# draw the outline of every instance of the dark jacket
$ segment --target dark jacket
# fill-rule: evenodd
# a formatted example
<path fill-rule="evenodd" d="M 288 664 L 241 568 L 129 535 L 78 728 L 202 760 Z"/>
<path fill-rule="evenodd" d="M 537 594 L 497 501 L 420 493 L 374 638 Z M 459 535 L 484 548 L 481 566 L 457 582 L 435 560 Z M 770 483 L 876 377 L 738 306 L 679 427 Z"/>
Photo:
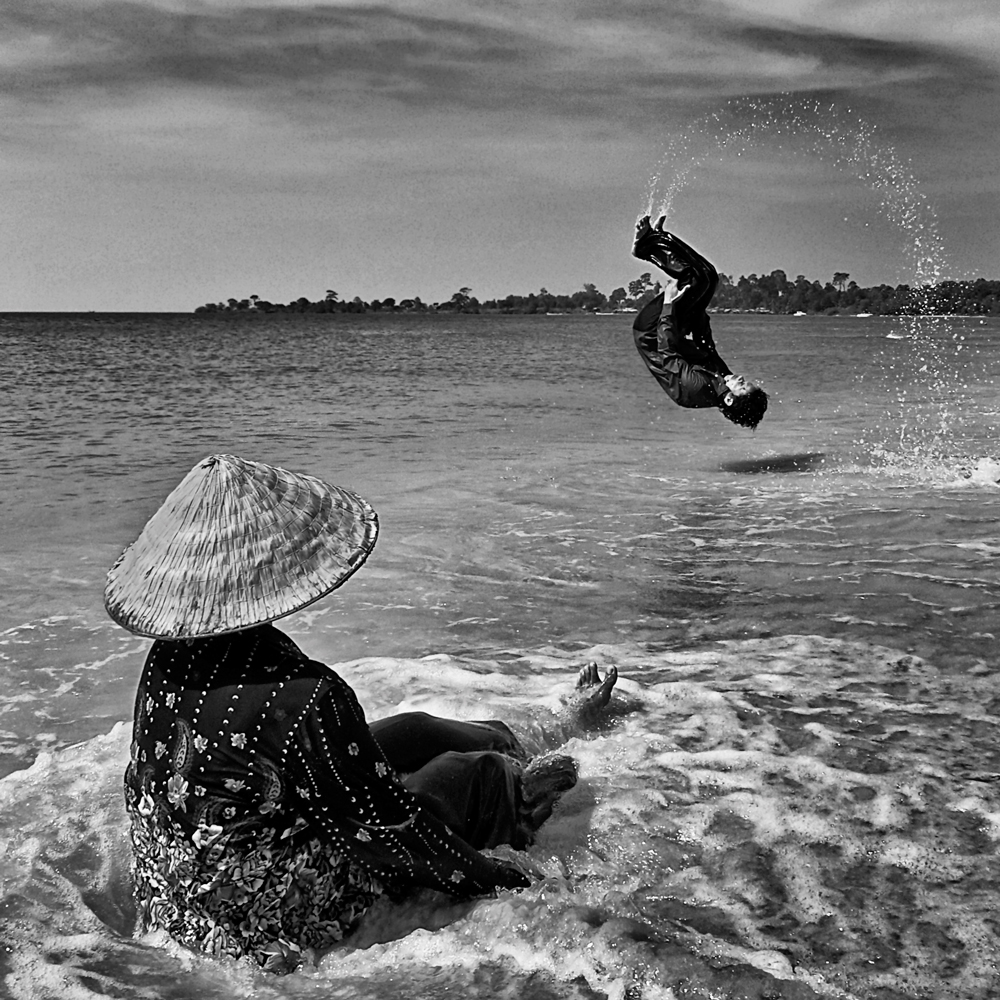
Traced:
<path fill-rule="evenodd" d="M 688 408 L 718 407 L 728 389 L 723 378 L 732 372 L 715 350 L 709 327 L 707 341 L 703 335 L 696 339 L 690 331 L 686 335 L 677 321 L 672 302 L 668 308 L 667 315 L 661 319 L 665 297 L 661 293 L 640 311 L 633 325 L 635 344 L 648 369 L 664 390 L 678 405 Z M 706 328 L 708 319 L 705 315 Z"/>
<path fill-rule="evenodd" d="M 718 275 L 713 265 L 681 240 L 669 233 L 651 232 L 634 250 L 635 256 L 651 262 L 676 279 L 684 293 L 668 305 L 664 316 L 664 294 L 658 295 L 639 312 L 633 325 L 635 344 L 647 367 L 667 394 L 679 405 L 689 408 L 718 407 L 727 391 L 724 378 L 732 372 L 716 350 L 706 309 L 717 287 Z"/>

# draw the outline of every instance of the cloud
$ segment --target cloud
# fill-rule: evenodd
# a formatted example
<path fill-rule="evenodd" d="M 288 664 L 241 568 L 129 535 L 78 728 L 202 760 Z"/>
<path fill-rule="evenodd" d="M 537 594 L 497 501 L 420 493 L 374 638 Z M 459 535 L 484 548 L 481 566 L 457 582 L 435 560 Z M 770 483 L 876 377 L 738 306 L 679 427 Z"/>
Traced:
<path fill-rule="evenodd" d="M 118 99 L 141 99 L 142 92 L 171 86 L 229 91 L 265 106 L 283 105 L 291 114 L 307 116 L 332 100 L 364 111 L 392 104 L 416 114 L 437 108 L 499 115 L 515 107 L 524 116 L 612 117 L 635 123 L 669 99 L 685 107 L 693 101 L 757 91 L 857 88 L 887 81 L 953 76 L 959 64 L 947 50 L 925 43 L 876 37 L 829 25 L 830 15 L 805 23 L 809 3 L 773 0 L 759 8 L 734 0 L 696 5 L 649 3 L 601 4 L 351 3 L 303 5 L 273 0 L 250 5 L 232 0 L 160 2 L 9 0 L 0 16 L 10 58 L 4 58 L 0 81 L 5 93 L 27 103 L 71 101 L 82 91 Z"/>
<path fill-rule="evenodd" d="M 976 53 L 995 66 L 1000 59 L 1000 25 L 994 0 L 948 0 L 947 5 L 935 0 L 907 0 L 905 7 L 880 0 L 716 0 L 720 5 L 740 17 L 759 24 L 787 24 L 818 33 L 846 36 L 905 46 L 916 45 L 928 48 Z"/>
<path fill-rule="evenodd" d="M 995 190 L 992 130 L 997 74 L 994 27 L 981 23 L 986 7 L 971 0 L 950 0 L 946 17 L 924 0 L 911 0 L 903 18 L 895 6 L 866 0 L 357 0 L 4 0 L 0 7 L 0 109 L 6 128 L 0 167 L 11 194 L 10 257 L 24 258 L 22 285 L 32 288 L 31 260 L 90 260 L 81 249 L 99 232 L 108 246 L 128 246 L 121 267 L 128 267 L 138 238 L 173 280 L 200 289 L 210 266 L 260 283 L 273 266 L 298 287 L 326 253 L 361 290 L 380 271 L 375 250 L 366 250 L 372 227 L 409 227 L 404 235 L 416 249 L 406 266 L 425 269 L 407 276 L 425 296 L 435 274 L 458 274 L 479 251 L 466 222 L 471 217 L 491 220 L 508 272 L 495 277 L 493 258 L 462 283 L 559 281 L 558 267 L 573 281 L 598 258 L 615 275 L 622 255 L 616 237 L 604 248 L 594 246 L 611 220 L 633 213 L 663 142 L 741 97 L 750 117 L 773 95 L 786 93 L 852 108 L 887 127 L 887 139 L 918 159 L 930 185 Z M 720 245 L 731 239 L 732 218 L 748 212 L 742 165 L 737 177 L 719 176 L 728 191 L 694 182 L 678 205 L 698 205 L 691 225 L 707 226 L 716 211 Z M 844 195 L 811 170 L 795 181 L 798 201 L 808 206 Z M 774 183 L 750 203 L 766 215 L 782 194 Z M 123 274 L 90 277 L 110 288 L 143 284 Z M 56 243 L 45 234 L 64 230 L 73 237 Z"/>

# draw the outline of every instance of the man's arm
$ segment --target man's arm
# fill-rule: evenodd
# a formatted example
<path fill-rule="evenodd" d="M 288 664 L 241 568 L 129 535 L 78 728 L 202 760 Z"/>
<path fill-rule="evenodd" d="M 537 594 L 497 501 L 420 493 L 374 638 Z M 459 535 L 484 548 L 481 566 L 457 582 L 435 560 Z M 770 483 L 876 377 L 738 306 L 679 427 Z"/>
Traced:
<path fill-rule="evenodd" d="M 665 233 L 669 245 L 674 256 L 685 261 L 685 271 L 680 280 L 688 279 L 685 284 L 689 293 L 679 307 L 692 314 L 705 311 L 713 298 L 719 282 L 718 272 L 713 264 L 673 234 Z"/>
<path fill-rule="evenodd" d="M 661 351 L 678 354 L 692 364 L 703 368 L 714 374 L 724 376 L 732 374 L 731 369 L 719 354 L 715 345 L 709 317 L 702 309 L 692 315 L 679 312 L 675 303 L 671 303 L 669 316 L 661 323 Z"/>
<path fill-rule="evenodd" d="M 726 391 L 724 376 L 692 362 L 681 353 L 668 349 L 662 351 L 658 336 L 658 321 L 663 304 L 662 293 L 645 306 L 637 316 L 633 324 L 633 333 L 636 347 L 647 368 L 667 394 L 679 405 L 690 408 L 704 408 L 717 406 L 721 397 Z"/>
<path fill-rule="evenodd" d="M 658 337 L 658 329 L 664 303 L 664 293 L 660 292 L 640 310 L 633 324 L 633 330 L 636 346 L 644 357 L 659 350 Z"/>

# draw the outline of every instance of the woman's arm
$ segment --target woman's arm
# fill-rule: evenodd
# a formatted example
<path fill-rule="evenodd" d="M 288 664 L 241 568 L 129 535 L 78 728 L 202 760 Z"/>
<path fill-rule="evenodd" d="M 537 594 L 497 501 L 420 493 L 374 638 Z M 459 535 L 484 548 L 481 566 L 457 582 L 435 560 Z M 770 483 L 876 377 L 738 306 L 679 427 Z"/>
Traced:
<path fill-rule="evenodd" d="M 468 896 L 530 884 L 523 874 L 478 852 L 422 807 L 412 793 L 399 780 L 372 734 L 353 690 L 334 673 L 331 684 L 300 721 L 287 765 L 295 776 L 298 807 L 327 839 L 342 846 L 385 884 L 396 888 L 428 887 L 456 895 Z"/>

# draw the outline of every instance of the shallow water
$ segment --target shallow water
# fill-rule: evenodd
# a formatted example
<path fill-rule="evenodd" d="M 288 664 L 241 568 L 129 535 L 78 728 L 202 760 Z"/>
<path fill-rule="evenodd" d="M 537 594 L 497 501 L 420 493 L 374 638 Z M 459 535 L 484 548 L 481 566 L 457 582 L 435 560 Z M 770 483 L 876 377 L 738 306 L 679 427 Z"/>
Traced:
<path fill-rule="evenodd" d="M 772 392 L 771 409 L 755 435 L 672 405 L 641 367 L 624 317 L 346 317 L 199 321 L 189 317 L 0 318 L 6 409 L 0 413 L 4 610 L 0 623 L 3 881 L 0 923 L 4 987 L 10 996 L 586 996 L 989 997 L 999 992 L 995 900 L 1000 829 L 997 624 L 1000 491 L 994 483 L 1000 324 L 995 321 L 717 316 L 719 349 Z M 577 668 L 588 658 L 618 663 L 624 680 L 607 727 L 571 737 L 583 774 L 530 855 L 546 877 L 529 891 L 467 906 L 428 897 L 373 913 L 360 934 L 311 969 L 280 980 L 187 955 L 164 941 L 132 941 L 120 799 L 125 729 L 146 644 L 106 621 L 100 595 L 107 567 L 194 462 L 222 450 L 320 475 L 362 492 L 380 512 L 382 536 L 366 568 L 334 597 L 285 622 L 308 653 L 340 666 L 373 716 L 416 705 L 449 714 L 505 717 L 530 738 L 554 730 Z"/>

